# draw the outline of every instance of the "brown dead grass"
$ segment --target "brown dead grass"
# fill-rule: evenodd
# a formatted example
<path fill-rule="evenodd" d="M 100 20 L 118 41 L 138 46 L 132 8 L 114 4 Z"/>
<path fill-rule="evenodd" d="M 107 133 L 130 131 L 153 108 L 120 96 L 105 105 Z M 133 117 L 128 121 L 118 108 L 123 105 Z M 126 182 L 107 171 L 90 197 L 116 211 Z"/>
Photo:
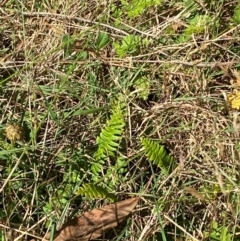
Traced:
<path fill-rule="evenodd" d="M 134 193 L 144 189 L 144 194 L 152 194 L 144 198 L 128 227 L 129 232 L 120 240 L 160 240 L 162 228 L 170 240 L 205 240 L 206 230 L 210 233 L 214 220 L 221 226 L 225 224 L 233 234 L 238 230 L 239 170 L 239 113 L 229 109 L 223 94 L 231 91 L 232 71 L 239 69 L 239 26 L 228 25 L 237 1 L 225 1 L 222 7 L 217 8 L 219 25 L 218 34 L 213 34 L 207 25 L 204 33 L 195 35 L 186 43 L 176 43 L 174 35 L 179 36 L 186 23 L 186 15 L 181 13 L 182 7 L 172 4 L 159 9 L 151 8 L 144 17 L 131 20 L 127 19 L 121 24 L 129 29 L 121 29 L 116 26 L 108 2 L 86 2 L 84 6 L 81 1 L 52 1 L 41 3 L 30 0 L 24 3 L 3 1 L 1 5 L 0 59 L 1 99 L 1 131 L 6 123 L 20 121 L 26 123 L 28 130 L 35 131 L 35 136 L 29 142 L 32 150 L 7 165 L 4 159 L 0 159 L 1 181 L 0 202 L 2 221 L 1 227 L 8 240 L 21 240 L 25 233 L 39 237 L 46 231 L 46 221 L 50 219 L 43 213 L 42 208 L 53 197 L 57 195 L 57 190 L 63 190 L 66 184 L 63 174 L 69 172 L 69 162 L 77 170 L 80 164 L 74 161 L 82 155 L 77 153 L 78 147 L 86 150 L 84 162 L 92 160 L 90 150 L 94 149 L 95 140 L 106 118 L 107 110 L 88 115 L 63 115 L 73 110 L 107 107 L 118 92 L 125 93 L 129 108 L 128 130 L 126 134 L 126 143 L 127 155 L 133 160 L 126 175 L 129 179 L 128 183 L 123 183 L 117 192 L 122 193 Z M 159 169 L 149 165 L 144 158 L 137 156 L 139 149 L 137 139 L 144 134 L 151 138 L 163 141 L 174 156 L 177 167 L 169 177 L 163 178 Z M 136 34 L 149 38 L 150 44 L 148 48 L 141 49 L 137 55 L 120 59 L 111 45 L 97 53 L 93 46 L 99 30 L 108 32 L 114 42 L 127 34 Z M 123 83 L 127 78 L 131 79 L 139 68 L 148 75 L 151 82 L 151 92 L 147 101 L 139 100 Z M 62 40 L 63 34 L 69 34 L 75 37 L 74 54 L 84 49 L 88 55 L 87 60 L 74 61 L 64 55 Z M 52 210 L 59 220 L 65 207 L 60 207 L 56 205 Z M 199 5 L 203 12 L 214 13 L 214 7 L 203 3 L 204 7 Z M 64 218 L 77 208 L 76 201 L 69 206 Z M 75 70 L 69 74 L 66 70 L 70 63 L 76 64 Z M 5 174 L 7 168 L 18 170 L 11 177 Z M 166 28 L 174 27 L 174 33 L 168 34 Z M 91 209 L 87 201 L 81 200 L 87 208 Z M 6 150 L 5 137 L 1 150 Z M 12 181 L 14 188 L 10 187 L 6 180 Z M 160 44 L 159 39 L 166 39 L 165 44 Z M 24 176 L 26 165 L 29 175 Z M 20 182 L 20 188 L 14 187 Z M 112 239 L 117 240 L 114 233 Z"/>

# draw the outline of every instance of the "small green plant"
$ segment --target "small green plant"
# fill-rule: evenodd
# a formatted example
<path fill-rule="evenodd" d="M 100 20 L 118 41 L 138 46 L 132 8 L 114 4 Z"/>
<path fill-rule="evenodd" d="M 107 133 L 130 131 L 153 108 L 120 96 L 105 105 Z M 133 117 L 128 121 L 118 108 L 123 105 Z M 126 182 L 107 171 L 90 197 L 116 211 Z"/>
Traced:
<path fill-rule="evenodd" d="M 103 32 L 99 32 L 95 45 L 96 49 L 99 50 L 104 48 L 108 45 L 110 41 L 110 37 L 107 33 Z"/>
<path fill-rule="evenodd" d="M 124 36 L 123 39 L 119 42 L 114 42 L 113 45 L 117 55 L 122 58 L 128 55 L 133 55 L 137 54 L 139 50 L 141 45 L 147 46 L 149 43 L 150 42 L 146 39 L 142 40 L 140 36 L 136 35 L 126 35 L 128 36 Z"/>
<path fill-rule="evenodd" d="M 75 40 L 74 39 L 71 35 L 67 34 L 65 34 L 64 36 L 63 34 L 62 41 L 64 52 L 65 57 L 69 57 L 72 53 L 73 52 L 73 48 Z"/>
<path fill-rule="evenodd" d="M 134 18 L 142 15 L 147 8 L 154 6 L 158 6 L 161 4 L 162 0 L 121 0 L 121 2 L 123 6 L 123 10 L 127 13 L 129 17 Z"/>
<path fill-rule="evenodd" d="M 81 182 L 81 178 L 78 171 L 70 169 L 69 171 L 64 174 L 63 181 L 63 185 L 61 185 L 57 191 L 51 197 L 49 201 L 43 207 L 43 211 L 47 214 L 49 214 L 54 208 L 61 209 L 61 207 L 65 205 L 69 202 L 69 198 L 73 196 L 75 192 L 76 188 L 77 185 Z M 52 191 L 54 190 L 51 190 L 51 185 L 47 188 Z"/>
<path fill-rule="evenodd" d="M 151 140 L 147 138 L 140 138 L 141 142 L 144 152 L 148 159 L 162 169 L 163 173 L 166 174 L 168 173 L 171 166 L 173 162 L 173 157 L 167 153 L 164 146 L 158 144 L 158 142 Z"/>
<path fill-rule="evenodd" d="M 150 92 L 150 82 L 147 76 L 142 76 L 138 78 L 134 81 L 134 82 L 133 86 L 137 92 L 137 96 L 142 99 L 145 100 L 147 100 L 148 96 Z"/>
<path fill-rule="evenodd" d="M 233 236 L 229 231 L 228 227 L 224 225 L 220 227 L 216 221 L 214 221 L 213 224 L 211 231 L 209 231 L 205 232 L 205 237 L 208 238 L 209 241 L 230 241 L 234 240 L 233 237 Z"/>
<path fill-rule="evenodd" d="M 192 34 L 199 34 L 204 32 L 207 26 L 208 29 L 213 23 L 212 22 L 212 17 L 211 17 L 208 15 L 202 15 L 198 13 L 196 13 L 193 17 L 186 20 L 186 21 L 188 24 L 188 25 L 185 29 L 182 35 L 178 38 L 178 42 L 183 43 L 189 40 L 190 39 Z"/>

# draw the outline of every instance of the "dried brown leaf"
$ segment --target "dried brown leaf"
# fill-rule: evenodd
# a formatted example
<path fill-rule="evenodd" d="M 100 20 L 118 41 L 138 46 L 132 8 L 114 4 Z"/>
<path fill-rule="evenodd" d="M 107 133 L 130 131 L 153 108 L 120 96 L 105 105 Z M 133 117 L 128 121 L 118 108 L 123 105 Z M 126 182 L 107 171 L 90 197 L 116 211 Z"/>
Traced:
<path fill-rule="evenodd" d="M 65 241 L 77 238 L 80 241 L 85 241 L 94 239 L 102 236 L 104 232 L 108 229 L 114 228 L 128 216 L 129 216 L 139 201 L 139 197 L 129 199 L 109 205 L 83 213 L 82 215 L 66 222 L 62 227 L 57 233 L 55 237 L 54 241 Z"/>

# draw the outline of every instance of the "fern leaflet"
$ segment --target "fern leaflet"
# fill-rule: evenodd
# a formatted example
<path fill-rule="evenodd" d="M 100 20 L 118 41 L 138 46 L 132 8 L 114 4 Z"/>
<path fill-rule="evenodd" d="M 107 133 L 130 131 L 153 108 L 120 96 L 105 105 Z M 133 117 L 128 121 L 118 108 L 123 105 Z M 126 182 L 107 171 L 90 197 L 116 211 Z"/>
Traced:
<path fill-rule="evenodd" d="M 173 162 L 173 157 L 168 154 L 167 153 L 164 146 L 158 144 L 158 142 L 151 140 L 147 138 L 141 138 L 141 143 L 146 156 L 147 156 L 148 159 L 162 169 L 162 170 L 166 175 Z"/>
<path fill-rule="evenodd" d="M 108 192 L 107 190 L 100 186 L 98 186 L 94 184 L 83 184 L 83 186 L 78 189 L 75 194 L 91 198 L 108 198 L 112 201 L 114 201 L 116 200 L 116 196 L 113 194 Z"/>
<path fill-rule="evenodd" d="M 124 120 L 123 111 L 120 103 L 113 108 L 113 112 L 109 119 L 105 125 L 96 141 L 98 145 L 98 148 L 94 155 L 95 161 L 92 165 L 92 167 L 91 168 L 94 174 L 99 174 L 97 173 L 101 172 L 102 166 L 105 162 L 106 159 L 110 156 L 114 157 L 116 152 L 117 151 L 119 146 L 119 142 L 121 139 L 125 124 Z"/>

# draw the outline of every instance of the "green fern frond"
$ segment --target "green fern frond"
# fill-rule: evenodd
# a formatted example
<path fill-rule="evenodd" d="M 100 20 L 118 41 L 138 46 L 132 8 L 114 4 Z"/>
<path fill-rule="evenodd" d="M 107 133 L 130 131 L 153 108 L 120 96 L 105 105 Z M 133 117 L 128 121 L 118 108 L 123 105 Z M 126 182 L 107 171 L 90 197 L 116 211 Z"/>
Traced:
<path fill-rule="evenodd" d="M 104 162 L 103 160 L 99 160 L 97 161 L 96 161 L 92 164 L 91 169 L 94 174 L 97 174 L 101 172 Z"/>
<path fill-rule="evenodd" d="M 98 139 L 96 141 L 98 145 L 98 148 L 94 155 L 95 161 L 92 165 L 92 167 L 91 168 L 94 174 L 101 172 L 102 166 L 107 158 L 110 156 L 114 157 L 116 153 L 119 148 L 119 143 L 122 137 L 122 135 L 125 125 L 123 111 L 122 105 L 120 103 L 114 105 L 112 114 L 104 127 L 101 131 L 100 136 L 96 138 Z"/>
<path fill-rule="evenodd" d="M 170 168 L 173 161 L 173 157 L 168 154 L 167 153 L 164 146 L 158 144 L 158 142 L 151 140 L 147 138 L 141 138 L 141 143 L 146 156 L 150 161 L 160 167 L 165 174 L 167 174 L 169 169 Z"/>
<path fill-rule="evenodd" d="M 108 192 L 107 190 L 100 186 L 94 185 L 96 184 L 83 184 L 83 186 L 78 189 L 75 194 L 78 195 L 84 196 L 90 198 L 108 198 L 112 201 L 114 201 L 116 200 L 116 196 L 113 194 Z"/>

